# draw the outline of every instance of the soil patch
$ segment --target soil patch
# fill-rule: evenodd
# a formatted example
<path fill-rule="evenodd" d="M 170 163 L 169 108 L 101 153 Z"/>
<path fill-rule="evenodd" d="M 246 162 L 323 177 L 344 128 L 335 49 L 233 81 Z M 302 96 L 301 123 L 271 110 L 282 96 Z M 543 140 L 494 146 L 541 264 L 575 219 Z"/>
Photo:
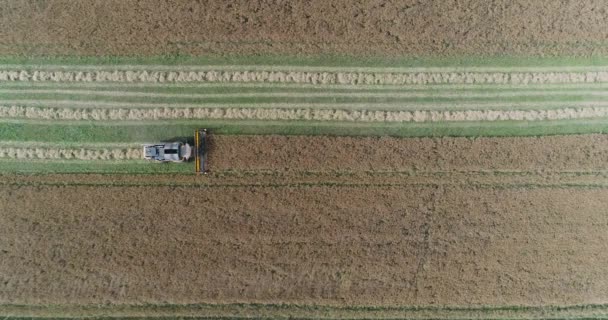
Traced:
<path fill-rule="evenodd" d="M 398 0 L 357 2 L 333 0 L 293 1 L 274 2 L 242 0 L 228 3 L 218 0 L 195 2 L 115 0 L 70 1 L 66 0 L 32 1 L 10 1 L 4 4 L 0 14 L 0 54 L 19 55 L 43 54 L 98 55 L 142 55 L 189 54 L 193 55 L 224 54 L 303 54 L 410 55 L 493 55 L 512 54 L 535 55 L 587 55 L 608 53 L 605 42 L 608 37 L 608 13 L 602 0 L 557 1 L 497 0 L 402 1 Z"/>
<path fill-rule="evenodd" d="M 209 161 L 211 170 L 260 170 L 287 171 L 388 170 L 398 171 L 501 170 L 543 171 L 560 170 L 580 171 L 606 169 L 608 161 L 608 135 L 549 136 L 543 137 L 485 138 L 414 138 L 368 137 L 276 136 L 229 136 L 211 135 Z"/>
<path fill-rule="evenodd" d="M 429 185 L 389 187 L 366 186 L 258 187 L 185 188 L 181 187 L 124 187 L 46 186 L 0 187 L 0 280 L 0 303 L 35 304 L 163 303 L 244 302 L 361 305 L 505 305 L 538 305 L 604 303 L 608 289 L 606 279 L 608 258 L 605 254 L 608 189 L 568 188 L 489 188 Z"/>

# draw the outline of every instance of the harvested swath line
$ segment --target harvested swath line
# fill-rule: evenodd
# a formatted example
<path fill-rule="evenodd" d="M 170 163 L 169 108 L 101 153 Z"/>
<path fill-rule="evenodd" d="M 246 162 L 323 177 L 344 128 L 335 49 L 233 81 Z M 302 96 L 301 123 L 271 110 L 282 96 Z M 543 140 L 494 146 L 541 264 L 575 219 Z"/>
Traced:
<path fill-rule="evenodd" d="M 98 142 L 88 142 L 84 143 L 80 142 L 58 141 L 52 142 L 28 141 L 9 140 L 0 140 L 0 147 L 24 147 L 65 148 L 65 147 L 72 148 L 76 148 L 85 147 L 88 149 L 120 148 L 131 148 L 140 147 L 141 145 L 137 143 L 121 142 L 106 142 L 102 143 Z"/>
<path fill-rule="evenodd" d="M 589 83 L 608 82 L 608 71 L 568 72 L 551 72 L 547 73 L 529 72 L 490 73 L 486 72 L 403 73 L 323 72 L 245 71 L 125 71 L 121 70 L 107 71 L 31 71 L 27 70 L 15 71 L 1 70 L 0 75 L 0 81 L 39 81 L 62 82 L 147 82 L 156 83 L 161 82 L 178 83 L 201 82 L 255 82 L 288 83 L 379 85 L 444 84 L 535 84 L 558 83 Z"/>
<path fill-rule="evenodd" d="M 427 67 L 366 67 L 354 66 L 350 67 L 324 66 L 280 65 L 219 65 L 215 64 L 203 65 L 170 65 L 148 64 L 113 64 L 103 65 L 99 64 L 77 65 L 45 64 L 0 64 L 0 69 L 15 71 L 16 70 L 38 70 L 85 71 L 91 70 L 96 71 L 112 71 L 116 70 L 125 71 L 208 71 L 219 70 L 248 72 L 257 71 L 310 72 L 361 72 L 372 73 L 377 72 L 400 73 L 409 73 L 430 72 L 434 73 L 457 72 L 576 72 L 601 71 L 608 71 L 608 65 L 552 66 L 531 66 L 527 67 L 517 66 L 500 67 L 490 66 Z"/>
<path fill-rule="evenodd" d="M 105 109 L 103 108 L 114 109 L 161 108 L 184 109 L 191 108 L 224 109 L 228 108 L 237 109 L 292 109 L 331 110 L 390 111 L 469 110 L 537 110 L 575 108 L 608 107 L 608 101 L 554 101 L 532 102 L 527 101 L 501 102 L 490 101 L 482 102 L 459 103 L 450 101 L 446 102 L 435 102 L 431 101 L 398 103 L 341 102 L 331 103 L 257 103 L 253 104 L 239 103 L 170 103 L 162 102 L 154 103 L 146 102 L 106 101 L 38 99 L 0 99 L 0 105 L 6 106 L 10 105 L 36 107 L 90 108 Z"/>
<path fill-rule="evenodd" d="M 84 173 L 89 174 L 94 173 L 115 175 L 116 174 L 141 174 L 145 175 L 152 174 L 156 175 L 165 174 L 193 174 L 193 170 L 191 166 L 187 164 L 183 165 L 178 163 L 166 163 L 162 165 L 154 165 L 145 160 L 133 160 L 129 159 L 121 160 L 89 160 L 67 159 L 18 159 L 0 158 L 0 172 L 6 174 L 11 172 L 19 174 L 24 173 L 42 173 L 47 174 L 54 173 L 69 174 Z"/>
<path fill-rule="evenodd" d="M 27 147 L 23 148 L 17 147 L 0 147 L 0 158 L 28 160 L 26 159 L 47 159 L 102 160 L 123 160 L 142 159 L 141 148 L 115 148 L 99 149 L 77 148 L 61 148 Z"/>
<path fill-rule="evenodd" d="M 353 97 L 394 98 L 492 98 L 529 96 L 540 96 L 581 95 L 595 97 L 604 97 L 608 96 L 608 91 L 603 90 L 595 91 L 584 90 L 576 91 L 552 90 L 516 92 L 518 91 L 502 92 L 492 92 L 488 93 L 480 92 L 468 92 L 464 91 L 454 92 L 447 91 L 427 92 L 393 92 L 388 94 L 383 92 L 351 92 L 345 93 L 323 92 L 308 92 L 304 93 L 296 92 L 260 92 L 238 93 L 167 93 L 145 92 L 111 91 L 84 90 L 42 89 L 24 89 L 20 90 L 8 89 L 0 89 L 0 94 L 31 94 L 29 95 L 41 94 L 74 95 L 118 97 L 149 97 L 172 98 L 232 98 L 255 97 L 282 97 L 297 98 L 320 97 L 343 98 Z"/>
<path fill-rule="evenodd" d="M 110 120 L 119 121 L 193 119 L 255 120 L 297 120 L 320 121 L 379 122 L 444 122 L 467 121 L 512 121 L 516 120 L 537 121 L 603 118 L 608 117 L 608 108 L 591 107 L 587 108 L 571 108 L 544 110 L 476 110 L 454 111 L 391 111 L 304 109 L 219 108 L 120 108 L 116 109 L 74 108 L 56 108 L 9 106 L 0 106 L 0 118 L 21 119 L 70 120 L 94 120 L 101 121 Z"/>

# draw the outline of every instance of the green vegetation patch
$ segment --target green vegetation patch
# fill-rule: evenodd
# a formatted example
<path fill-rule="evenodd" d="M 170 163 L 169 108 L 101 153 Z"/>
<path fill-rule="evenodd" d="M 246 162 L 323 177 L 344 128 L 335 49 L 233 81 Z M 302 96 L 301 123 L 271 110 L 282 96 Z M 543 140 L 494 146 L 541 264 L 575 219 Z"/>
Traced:
<path fill-rule="evenodd" d="M 156 121 L 119 121 L 115 122 L 93 121 L 0 121 L 0 137 L 6 141 L 26 141 L 49 142 L 59 141 L 70 142 L 118 142 L 133 143 L 163 141 L 178 139 L 191 138 L 196 129 L 207 128 L 213 134 L 278 135 L 322 135 L 345 136 L 382 136 L 405 137 L 439 137 L 443 136 L 468 137 L 490 136 L 495 137 L 532 136 L 603 133 L 608 131 L 608 119 L 600 119 L 586 120 L 535 121 L 466 122 L 391 123 L 357 122 L 286 121 L 194 120 Z"/>
<path fill-rule="evenodd" d="M 169 173 L 194 173 L 194 163 L 155 163 L 150 161 L 138 160 L 99 160 L 95 161 L 85 160 L 44 160 L 0 159 L 0 172 L 7 173 L 111 173 L 121 173 L 135 174 L 139 173 L 143 174 L 150 173 L 158 174 Z"/>

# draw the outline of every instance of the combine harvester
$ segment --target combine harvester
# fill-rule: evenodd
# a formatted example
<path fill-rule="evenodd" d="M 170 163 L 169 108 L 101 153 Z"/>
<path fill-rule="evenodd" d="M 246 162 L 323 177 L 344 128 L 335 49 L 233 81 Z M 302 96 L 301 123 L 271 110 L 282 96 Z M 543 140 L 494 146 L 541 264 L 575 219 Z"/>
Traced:
<path fill-rule="evenodd" d="M 188 162 L 194 155 L 195 169 L 196 174 L 207 174 L 207 145 L 206 141 L 207 137 L 207 129 L 200 129 L 195 131 L 194 138 L 194 148 L 187 143 L 181 142 L 168 142 L 152 144 L 143 144 L 143 155 L 144 159 L 160 162 Z"/>

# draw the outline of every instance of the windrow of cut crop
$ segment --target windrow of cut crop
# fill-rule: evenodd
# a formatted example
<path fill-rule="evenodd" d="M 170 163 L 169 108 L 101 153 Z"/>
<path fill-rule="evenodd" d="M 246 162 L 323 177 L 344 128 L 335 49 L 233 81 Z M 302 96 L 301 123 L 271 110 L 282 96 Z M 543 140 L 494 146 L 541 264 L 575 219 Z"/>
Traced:
<path fill-rule="evenodd" d="M 22 159 L 26 160 L 39 159 L 66 160 L 126 160 L 141 159 L 142 155 L 140 149 L 136 148 L 95 149 L 83 148 L 63 148 L 41 147 L 27 147 L 23 148 L 15 147 L 0 147 L 0 158 L 13 159 Z"/>
<path fill-rule="evenodd" d="M 30 69 L 26 70 L 0 70 L 0 81 L 91 82 L 114 82 L 177 83 L 206 82 L 233 83 L 284 83 L 317 84 L 383 85 L 442 84 L 541 84 L 564 83 L 591 83 L 608 82 L 608 71 L 564 72 L 414 72 L 405 73 L 385 72 L 323 72 L 301 71 L 233 71 L 219 70 L 197 71 L 163 71 L 127 70 L 101 71 L 97 70 L 85 71 L 77 71 L 57 70 L 53 71 Z"/>
<path fill-rule="evenodd" d="M 608 108 L 594 107 L 568 108 L 541 110 L 484 110 L 416 111 L 388 111 L 360 110 L 293 108 L 284 109 L 278 108 L 174 108 L 170 107 L 158 108 L 64 108 L 42 107 L 6 106 L 0 106 L 0 118 L 15 119 L 119 121 L 197 119 L 250 120 L 297 120 L 320 121 L 367 122 L 447 122 L 470 121 L 514 121 L 518 120 L 535 121 L 603 118 L 608 117 Z"/>

